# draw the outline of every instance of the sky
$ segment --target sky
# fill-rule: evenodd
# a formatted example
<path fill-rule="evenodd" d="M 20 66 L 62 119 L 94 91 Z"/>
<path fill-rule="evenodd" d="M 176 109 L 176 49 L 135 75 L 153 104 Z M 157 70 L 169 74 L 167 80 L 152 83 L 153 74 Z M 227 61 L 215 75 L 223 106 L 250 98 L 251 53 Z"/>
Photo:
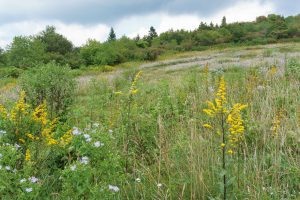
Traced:
<path fill-rule="evenodd" d="M 180 29 L 193 30 L 197 28 L 201 21 L 209 23 L 211 22 L 220 24 L 222 17 L 226 16 L 227 22 L 246 21 L 253 21 L 258 16 L 274 13 L 286 16 L 292 15 L 296 15 L 300 13 L 300 0 L 0 0 L 0 47 L 4 48 L 11 42 L 14 36 L 39 34 L 48 25 L 54 25 L 58 33 L 62 34 L 70 40 L 77 46 L 84 45 L 88 39 L 95 39 L 101 41 L 106 41 L 110 28 L 113 27 L 118 37 L 125 35 L 132 38 L 138 34 L 141 36 L 147 34 L 150 26 L 154 26 L 157 32 L 160 33 L 171 29 L 175 30 Z"/>

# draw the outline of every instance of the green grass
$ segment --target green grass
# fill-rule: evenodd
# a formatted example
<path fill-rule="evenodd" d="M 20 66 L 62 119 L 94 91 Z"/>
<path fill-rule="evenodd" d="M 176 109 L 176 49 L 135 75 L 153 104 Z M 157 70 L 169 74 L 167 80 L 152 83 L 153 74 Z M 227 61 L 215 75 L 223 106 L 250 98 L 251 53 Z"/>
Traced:
<path fill-rule="evenodd" d="M 299 152 L 300 116 L 300 78 L 298 57 L 294 58 L 292 65 L 287 63 L 277 64 L 278 69 L 272 71 L 265 59 L 273 56 L 284 48 L 286 52 L 295 52 L 292 44 L 285 44 L 273 47 L 264 46 L 231 48 L 220 51 L 193 52 L 162 57 L 160 59 L 180 58 L 198 55 L 211 55 L 224 52 L 223 58 L 216 57 L 224 66 L 218 69 L 209 65 L 209 73 L 197 65 L 186 68 L 173 69 L 164 71 L 164 65 L 145 68 L 142 75 L 137 81 L 136 85 L 138 92 L 134 96 L 129 95 L 133 79 L 138 69 L 129 67 L 142 63 L 128 63 L 117 66 L 113 71 L 103 72 L 101 67 L 73 71 L 75 77 L 79 78 L 93 76 L 86 84 L 79 84 L 75 97 L 75 102 L 72 106 L 67 118 L 67 124 L 83 128 L 88 127 L 95 122 L 99 122 L 101 130 L 113 130 L 112 135 L 116 144 L 111 151 L 120 155 L 122 180 L 119 184 L 120 190 L 116 195 L 110 195 L 109 199 L 223 199 L 223 174 L 227 175 L 227 199 L 300 199 L 300 156 Z M 226 165 L 226 172 L 222 168 L 222 150 L 220 146 L 222 139 L 216 128 L 221 125 L 217 119 L 208 117 L 203 111 L 207 107 L 207 101 L 214 101 L 219 85 L 219 79 L 223 76 L 226 82 L 227 104 L 228 110 L 236 103 L 248 104 L 247 108 L 241 112 L 245 129 L 243 141 L 239 143 L 240 147 L 239 154 L 227 155 Z M 228 64 L 230 59 L 226 54 L 239 53 L 245 51 L 243 58 L 253 60 L 251 68 Z M 203 127 L 205 123 L 213 124 L 214 129 L 210 130 Z M 273 129 L 277 117 L 280 121 L 276 133 Z M 256 55 L 263 55 L 262 60 L 257 64 Z M 114 93 L 119 91 L 124 94 L 118 95 Z M 62 196 L 57 192 L 57 199 Z M 88 187 L 80 189 L 89 191 Z M 228 135 L 228 124 L 225 128 Z M 169 65 L 179 63 L 175 61 Z M 90 169 L 85 169 L 88 174 Z"/>
<path fill-rule="evenodd" d="M 77 97 L 77 102 L 74 106 L 73 120 L 85 124 L 91 121 L 99 121 L 103 124 L 110 124 L 120 140 L 119 145 L 121 153 L 124 146 L 123 136 L 129 132 L 129 172 L 126 183 L 122 187 L 123 199 L 195 199 L 222 198 L 222 180 L 220 138 L 214 131 L 205 130 L 201 125 L 207 121 L 214 122 L 206 117 L 202 110 L 207 107 L 206 100 L 214 100 L 214 93 L 205 87 L 217 89 L 217 81 L 220 74 L 212 72 L 207 75 L 202 69 L 195 67 L 188 70 L 174 70 L 159 74 L 146 70 L 138 84 L 139 91 L 133 100 L 130 112 L 130 125 L 127 118 L 128 108 L 126 95 L 120 96 L 113 95 L 113 91 L 122 91 L 126 94 L 129 89 L 131 80 L 127 74 L 123 76 L 115 78 L 111 81 L 104 79 L 94 82 Z M 229 104 L 240 102 L 250 105 L 243 114 L 245 126 L 245 140 L 242 144 L 242 155 L 239 161 L 241 168 L 238 181 L 236 157 L 229 157 L 227 174 L 229 178 L 228 189 L 228 199 L 299 199 L 300 156 L 297 152 L 299 145 L 298 139 L 300 122 L 297 123 L 300 96 L 297 89 L 300 85 L 299 79 L 293 76 L 286 77 L 278 72 L 274 75 L 261 72 L 260 68 L 245 69 L 238 66 L 234 67 L 230 66 L 221 71 L 227 83 L 227 96 Z M 277 137 L 271 130 L 273 121 L 278 112 L 283 112 L 279 130 Z M 136 183 L 135 178 L 140 178 L 142 182 Z M 205 84 L 208 77 L 208 85 Z M 158 187 L 159 182 L 162 186 Z"/>

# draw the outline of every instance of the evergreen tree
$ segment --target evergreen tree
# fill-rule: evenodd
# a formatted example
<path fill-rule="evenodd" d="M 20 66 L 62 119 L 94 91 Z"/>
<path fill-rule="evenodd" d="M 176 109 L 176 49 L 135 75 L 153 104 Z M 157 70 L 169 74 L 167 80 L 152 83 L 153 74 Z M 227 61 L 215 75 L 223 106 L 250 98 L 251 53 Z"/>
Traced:
<path fill-rule="evenodd" d="M 221 27 L 225 27 L 227 25 L 226 18 L 224 15 L 222 19 Z"/>
<path fill-rule="evenodd" d="M 116 41 L 116 35 L 114 29 L 111 27 L 108 39 L 109 43 L 111 41 Z"/>
<path fill-rule="evenodd" d="M 151 46 L 152 42 L 152 40 L 156 37 L 158 37 L 158 33 L 157 35 L 155 28 L 152 26 L 151 26 L 148 34 L 146 38 L 147 43 L 148 41 L 149 46 Z"/>
<path fill-rule="evenodd" d="M 151 39 L 151 40 L 159 35 L 156 33 L 156 31 L 153 26 L 151 26 L 149 32 L 149 36 Z"/>

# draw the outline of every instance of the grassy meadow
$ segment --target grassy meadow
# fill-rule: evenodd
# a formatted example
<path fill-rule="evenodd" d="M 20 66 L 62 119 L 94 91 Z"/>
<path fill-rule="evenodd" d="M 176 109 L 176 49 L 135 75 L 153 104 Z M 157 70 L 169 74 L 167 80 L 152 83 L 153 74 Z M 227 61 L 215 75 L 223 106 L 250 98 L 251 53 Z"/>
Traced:
<path fill-rule="evenodd" d="M 24 86 L 21 79 L 5 78 L 0 80 L 0 170 L 0 195 L 2 199 L 195 199 L 252 199 L 265 200 L 300 199 L 300 43 L 285 43 L 271 45 L 218 49 L 160 56 L 159 61 L 146 63 L 126 63 L 113 68 L 105 67 L 90 69 L 78 69 L 70 72 L 70 78 L 75 80 L 75 89 L 71 96 L 73 100 L 63 115 L 63 120 L 52 117 L 47 106 L 30 103 L 28 91 L 19 97 Z"/>

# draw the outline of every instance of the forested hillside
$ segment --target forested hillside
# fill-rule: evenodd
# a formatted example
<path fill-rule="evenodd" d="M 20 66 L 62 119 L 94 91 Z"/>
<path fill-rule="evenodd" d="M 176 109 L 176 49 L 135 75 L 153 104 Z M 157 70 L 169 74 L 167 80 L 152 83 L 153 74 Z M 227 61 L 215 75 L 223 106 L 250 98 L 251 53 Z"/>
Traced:
<path fill-rule="evenodd" d="M 150 27 L 148 35 L 142 36 L 137 36 L 133 39 L 123 36 L 118 39 L 113 27 L 106 42 L 100 42 L 96 40 L 89 40 L 81 47 L 76 47 L 65 37 L 57 32 L 54 26 L 49 26 L 43 31 L 32 36 L 16 36 L 8 47 L 4 49 L 0 49 L 0 66 L 10 66 L 20 68 L 28 68 L 41 63 L 47 63 L 53 60 L 60 64 L 67 64 L 72 68 L 78 68 L 83 66 L 100 65 L 114 65 L 129 61 L 140 61 L 155 60 L 159 55 L 170 52 L 177 52 L 199 50 L 204 50 L 214 45 L 221 46 L 263 44 L 272 43 L 289 40 L 294 41 L 298 41 L 300 37 L 300 15 L 285 17 L 273 14 L 266 16 L 258 16 L 254 22 L 241 22 L 227 24 L 225 16 L 221 21 L 220 25 L 212 23 L 208 24 L 201 22 L 198 28 L 192 31 L 180 30 L 170 30 L 158 35 L 154 27 Z"/>

